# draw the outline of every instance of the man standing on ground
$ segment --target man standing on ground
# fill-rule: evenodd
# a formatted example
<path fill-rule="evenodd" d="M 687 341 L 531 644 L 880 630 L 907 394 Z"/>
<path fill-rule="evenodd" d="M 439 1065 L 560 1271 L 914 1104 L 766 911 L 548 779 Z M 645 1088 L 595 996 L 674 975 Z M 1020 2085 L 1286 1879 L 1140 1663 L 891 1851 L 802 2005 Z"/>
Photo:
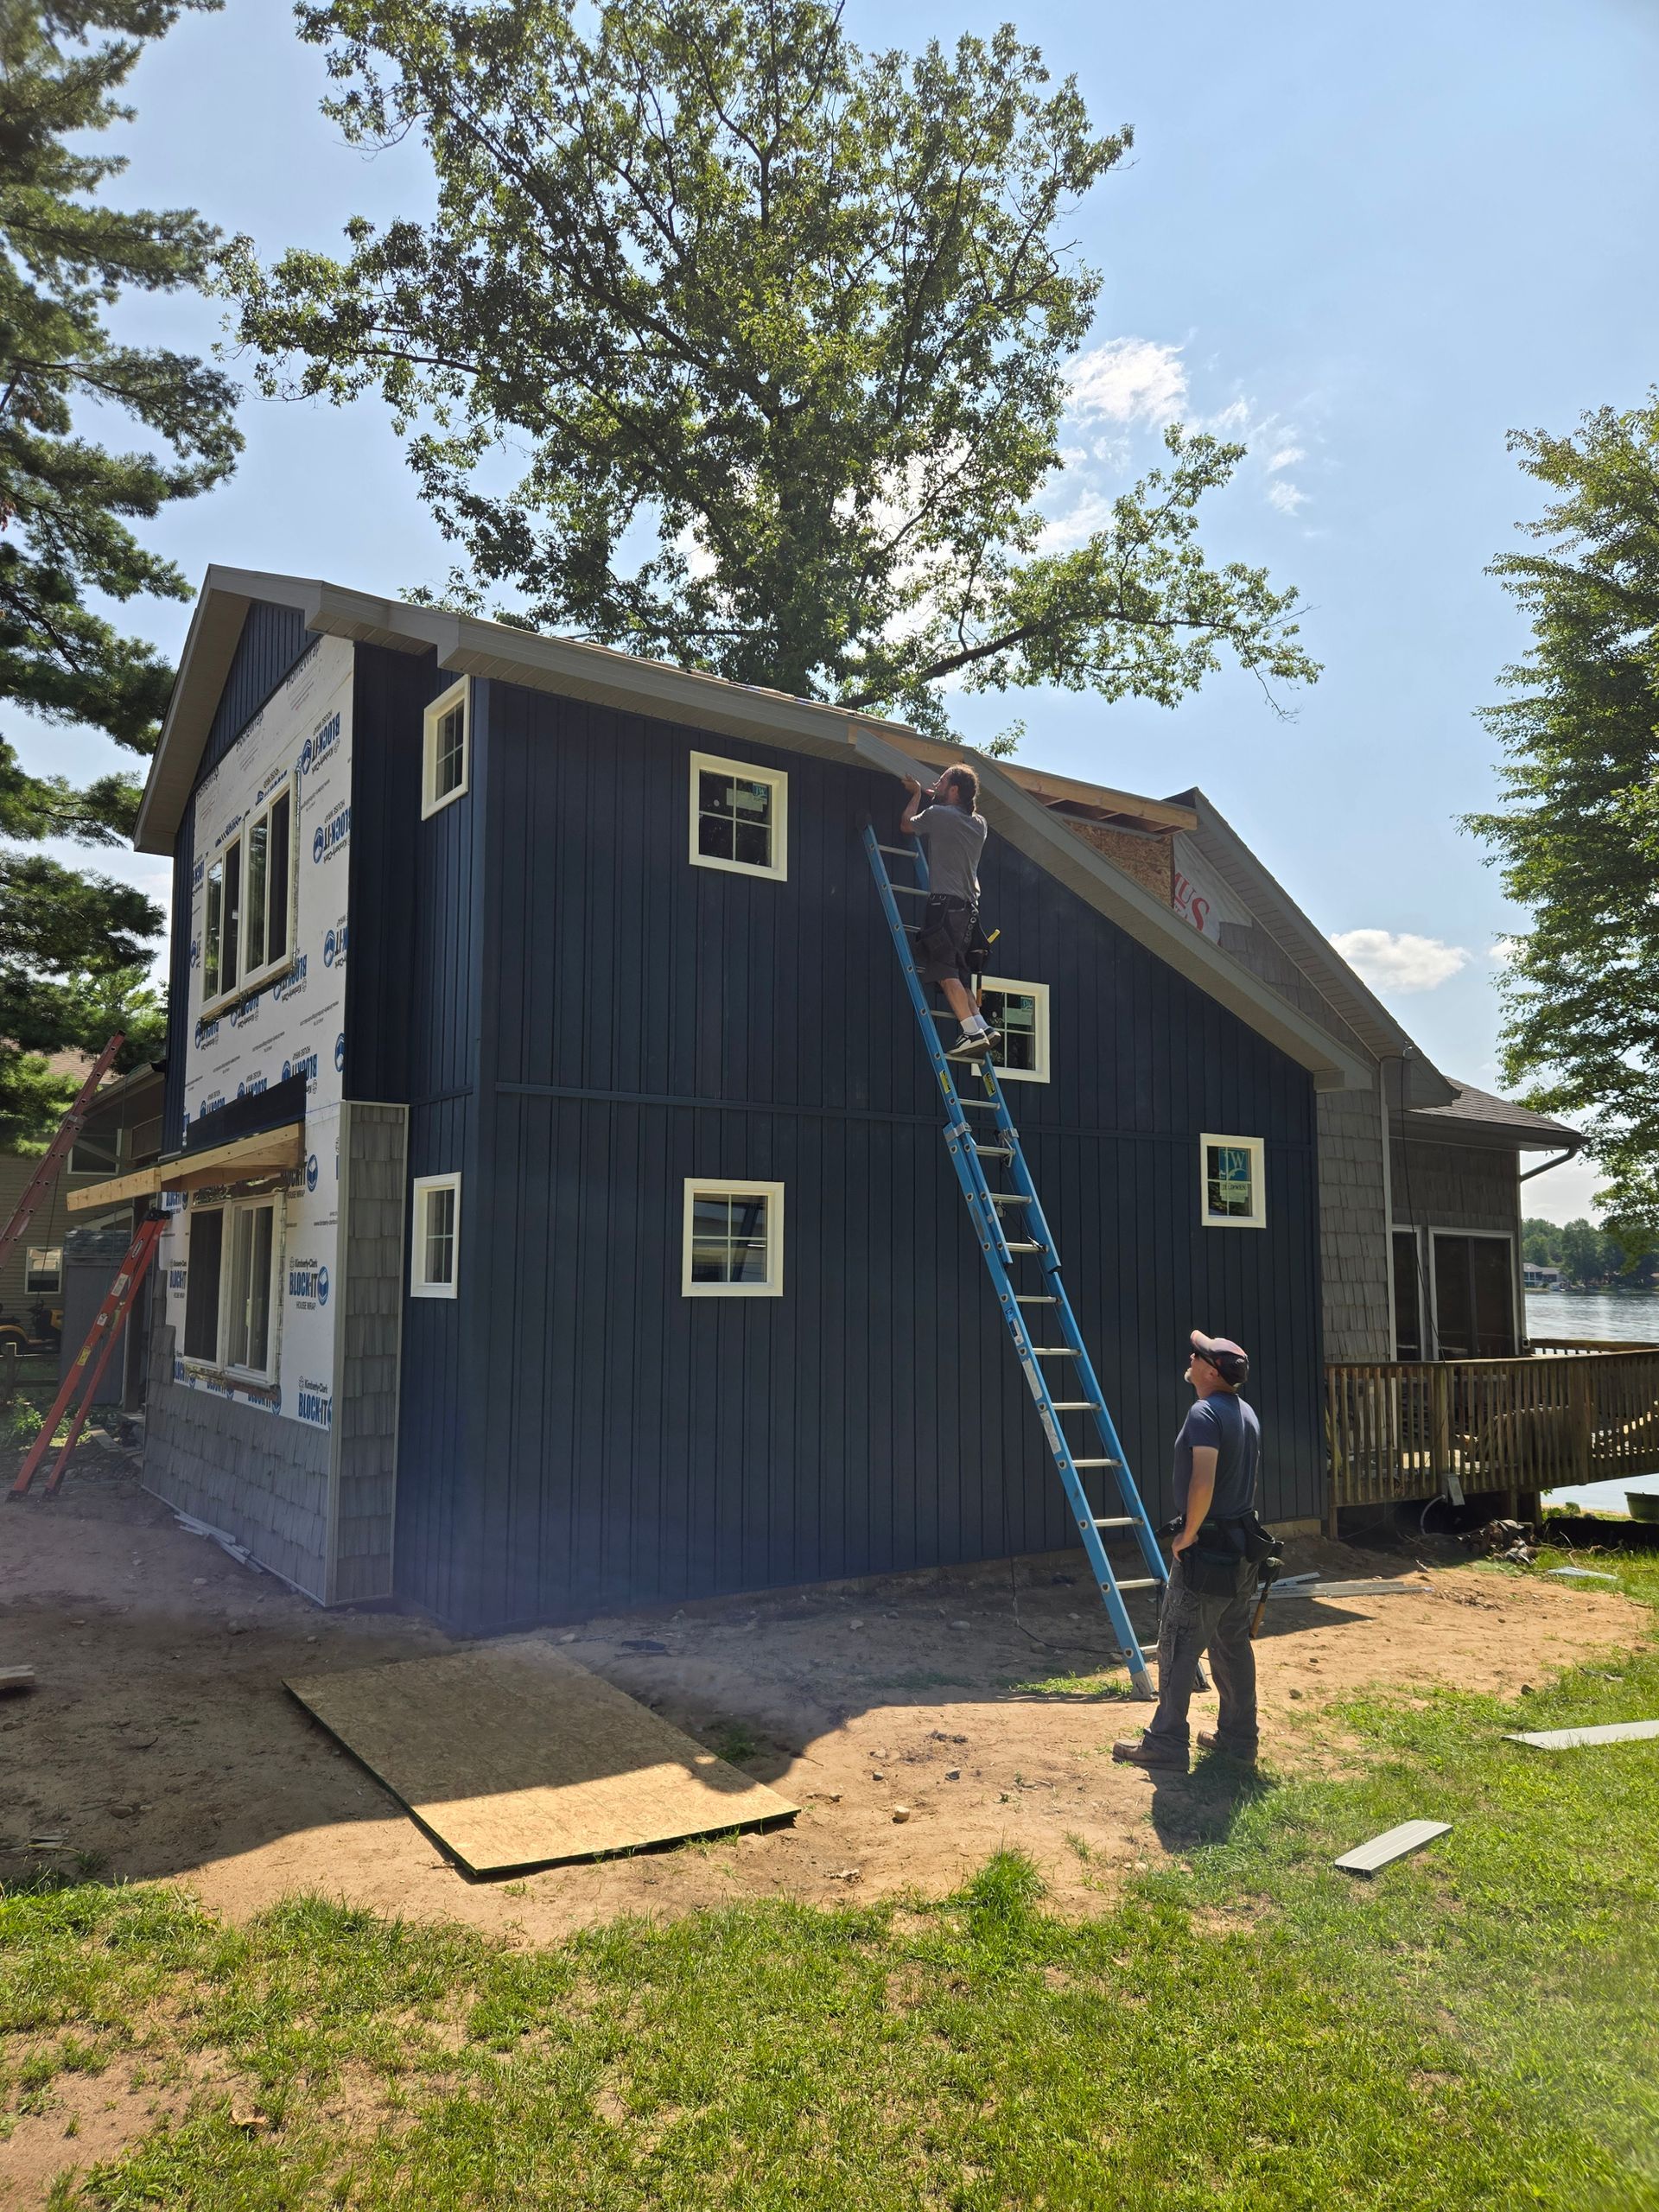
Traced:
<path fill-rule="evenodd" d="M 978 861 L 987 837 L 987 824 L 977 811 L 978 784 L 976 772 L 964 765 L 946 770 L 930 795 L 912 776 L 903 779 L 908 794 L 900 830 L 922 839 L 928 856 L 929 893 L 917 943 L 918 969 L 924 981 L 938 983 L 962 1033 L 950 1050 L 953 1057 L 983 1058 L 994 1049 L 995 1035 L 980 1012 L 971 989 L 969 951 L 976 931 L 979 903 Z"/>
<path fill-rule="evenodd" d="M 1114 1743 L 1113 1758 L 1154 1771 L 1187 1772 L 1190 1762 L 1188 1710 L 1201 1657 L 1207 1649 L 1221 1701 L 1217 1731 L 1198 1734 L 1199 1746 L 1253 1763 L 1256 1755 L 1258 1732 L 1255 1659 L 1249 1635 L 1259 1569 L 1245 1554 L 1245 1529 L 1253 1518 L 1261 1449 L 1261 1430 L 1255 1410 L 1237 1395 L 1249 1377 L 1249 1358 L 1238 1344 L 1192 1331 L 1185 1377 L 1197 1396 L 1177 1439 L 1174 1455 L 1174 1497 L 1182 1518 L 1160 1618 L 1158 1651 L 1160 1697 L 1155 1714 L 1141 1741 Z"/>

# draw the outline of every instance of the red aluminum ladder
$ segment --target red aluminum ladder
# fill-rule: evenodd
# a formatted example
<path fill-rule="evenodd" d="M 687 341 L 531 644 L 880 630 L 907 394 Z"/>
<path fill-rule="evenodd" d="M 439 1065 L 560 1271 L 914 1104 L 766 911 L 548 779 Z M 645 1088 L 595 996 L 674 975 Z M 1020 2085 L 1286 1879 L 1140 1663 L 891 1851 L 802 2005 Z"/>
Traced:
<path fill-rule="evenodd" d="M 115 1343 L 130 1315 L 136 1294 L 156 1254 L 168 1217 L 152 1211 L 140 1226 L 90 1328 L 9 1494 L 14 1499 L 25 1495 L 67 1409 L 86 1378 L 86 1390 L 44 1489 L 48 1495 L 57 1489 L 94 1402 Z"/>

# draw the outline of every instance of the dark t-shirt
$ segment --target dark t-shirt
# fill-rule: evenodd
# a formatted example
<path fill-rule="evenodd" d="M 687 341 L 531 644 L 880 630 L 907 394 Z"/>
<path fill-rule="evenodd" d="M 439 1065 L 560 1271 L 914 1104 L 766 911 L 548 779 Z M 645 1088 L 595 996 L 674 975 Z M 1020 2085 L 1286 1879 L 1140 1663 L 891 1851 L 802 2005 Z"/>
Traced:
<path fill-rule="evenodd" d="M 978 861 L 988 835 L 984 818 L 945 803 L 929 806 L 913 819 L 913 833 L 926 841 L 930 888 L 934 893 L 958 898 L 976 907 L 980 898 L 976 872 Z"/>
<path fill-rule="evenodd" d="M 1195 1448 L 1213 1447 L 1217 1453 L 1214 1496 L 1209 1512 L 1215 1518 L 1230 1518 L 1247 1513 L 1254 1507 L 1261 1448 L 1261 1429 L 1254 1408 L 1230 1391 L 1222 1391 L 1193 1403 L 1176 1440 L 1173 1462 L 1176 1507 L 1185 1515 Z"/>

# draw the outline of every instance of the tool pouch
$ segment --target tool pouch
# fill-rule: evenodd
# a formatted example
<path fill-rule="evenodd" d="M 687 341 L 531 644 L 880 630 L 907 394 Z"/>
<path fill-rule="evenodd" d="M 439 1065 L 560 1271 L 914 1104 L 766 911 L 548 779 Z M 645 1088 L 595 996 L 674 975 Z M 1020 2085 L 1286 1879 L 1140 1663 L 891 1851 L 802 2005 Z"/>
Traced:
<path fill-rule="evenodd" d="M 1241 1554 L 1234 1550 L 1213 1550 L 1198 1542 L 1178 1554 L 1184 1586 L 1201 1596 L 1232 1596 L 1239 1588 Z"/>
<path fill-rule="evenodd" d="M 1276 1564 L 1282 1559 L 1282 1542 L 1270 1532 L 1255 1511 L 1243 1517 L 1243 1557 L 1258 1565 L 1271 1560 Z"/>

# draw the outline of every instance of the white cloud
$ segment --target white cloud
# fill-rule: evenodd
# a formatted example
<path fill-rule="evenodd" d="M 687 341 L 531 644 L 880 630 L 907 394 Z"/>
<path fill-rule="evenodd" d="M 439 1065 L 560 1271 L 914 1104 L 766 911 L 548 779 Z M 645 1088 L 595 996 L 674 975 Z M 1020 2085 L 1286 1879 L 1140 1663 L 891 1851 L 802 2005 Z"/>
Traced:
<path fill-rule="evenodd" d="M 1287 480 L 1277 480 L 1269 484 L 1267 493 L 1268 502 L 1282 513 L 1293 516 L 1307 500 L 1308 496 Z"/>
<path fill-rule="evenodd" d="M 1494 939 L 1490 949 L 1489 957 L 1493 967 L 1506 968 L 1511 965 L 1519 949 L 1518 942 L 1513 936 L 1501 935 Z"/>
<path fill-rule="evenodd" d="M 1069 412 L 1078 422 L 1103 420 L 1123 424 L 1138 422 L 1161 426 L 1181 414 L 1187 397 L 1187 380 L 1179 346 L 1130 337 L 1116 338 L 1078 357 L 1070 372 L 1071 397 Z"/>
<path fill-rule="evenodd" d="M 1290 442 L 1269 454 L 1263 464 L 1268 473 L 1272 474 L 1292 465 L 1306 457 L 1305 448 Z"/>
<path fill-rule="evenodd" d="M 1069 550 L 1109 528 L 1112 518 L 1112 499 L 1104 493 L 1085 489 L 1070 510 L 1046 520 L 1039 542 L 1040 551 L 1052 554 Z"/>
<path fill-rule="evenodd" d="M 1438 988 L 1468 963 L 1471 957 L 1467 950 L 1432 938 L 1374 928 L 1361 928 L 1333 935 L 1330 940 L 1340 955 L 1373 987 L 1405 995 Z"/>

